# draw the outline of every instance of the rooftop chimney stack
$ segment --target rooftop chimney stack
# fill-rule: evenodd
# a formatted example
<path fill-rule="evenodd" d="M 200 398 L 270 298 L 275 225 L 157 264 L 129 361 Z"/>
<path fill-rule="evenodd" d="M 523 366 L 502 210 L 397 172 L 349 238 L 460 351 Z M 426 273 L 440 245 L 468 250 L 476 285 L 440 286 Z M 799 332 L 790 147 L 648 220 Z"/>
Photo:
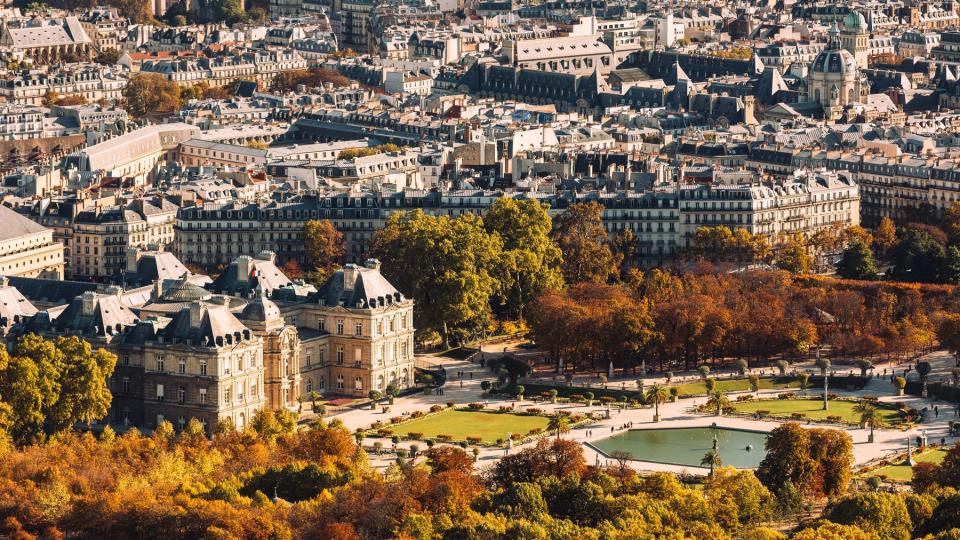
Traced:
<path fill-rule="evenodd" d="M 82 303 L 82 314 L 85 316 L 92 316 L 95 310 L 96 302 L 97 295 L 95 291 L 86 291 L 81 295 Z"/>
<path fill-rule="evenodd" d="M 359 272 L 358 267 L 354 264 L 350 263 L 345 265 L 343 269 L 343 275 L 344 289 L 350 291 L 354 290 L 355 285 Z"/>

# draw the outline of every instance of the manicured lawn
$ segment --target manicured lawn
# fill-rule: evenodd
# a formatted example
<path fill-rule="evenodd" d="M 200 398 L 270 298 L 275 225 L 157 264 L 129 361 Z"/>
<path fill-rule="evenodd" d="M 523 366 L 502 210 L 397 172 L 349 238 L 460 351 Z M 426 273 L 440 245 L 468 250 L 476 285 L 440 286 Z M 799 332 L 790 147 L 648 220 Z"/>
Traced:
<path fill-rule="evenodd" d="M 859 423 L 860 415 L 853 410 L 858 403 L 854 401 L 836 400 L 830 401 L 828 410 L 822 410 L 822 401 L 818 399 L 774 399 L 772 400 L 758 400 L 743 402 L 734 402 L 733 405 L 737 412 L 754 413 L 760 410 L 768 411 L 770 416 L 790 417 L 794 413 L 804 413 L 806 418 L 817 420 L 826 419 L 827 416 L 840 416 L 844 422 L 853 423 Z M 878 406 L 878 409 L 883 416 L 887 424 L 891 426 L 900 422 L 902 416 L 898 410 Z"/>
<path fill-rule="evenodd" d="M 760 379 L 760 389 L 765 390 L 776 389 L 799 388 L 799 382 L 794 376 L 785 376 L 783 377 L 765 377 Z M 745 378 L 739 378 L 735 379 L 716 379 L 716 387 L 724 392 L 728 392 L 747 391 L 751 390 L 749 379 Z M 680 396 L 693 395 L 703 395 L 707 394 L 706 386 L 703 380 L 690 382 L 674 385 L 678 390 Z"/>
<path fill-rule="evenodd" d="M 862 475 L 864 477 L 881 476 L 891 481 L 898 482 L 908 482 L 912 480 L 913 474 L 913 468 L 905 465 L 900 464 L 881 467 L 868 472 Z M 941 449 L 932 449 L 919 454 L 914 454 L 913 457 L 916 462 L 929 462 L 938 464 L 943 461 L 946 451 Z"/>
<path fill-rule="evenodd" d="M 550 420 L 542 416 L 533 416 L 477 411 L 447 409 L 439 413 L 388 427 L 397 435 L 404 436 L 411 432 L 423 434 L 424 438 L 432 438 L 442 434 L 449 435 L 455 440 L 464 440 L 468 437 L 479 437 L 486 443 L 492 443 L 499 439 L 505 439 L 508 432 L 514 434 L 519 433 L 524 435 L 536 428 L 545 430 Z"/>

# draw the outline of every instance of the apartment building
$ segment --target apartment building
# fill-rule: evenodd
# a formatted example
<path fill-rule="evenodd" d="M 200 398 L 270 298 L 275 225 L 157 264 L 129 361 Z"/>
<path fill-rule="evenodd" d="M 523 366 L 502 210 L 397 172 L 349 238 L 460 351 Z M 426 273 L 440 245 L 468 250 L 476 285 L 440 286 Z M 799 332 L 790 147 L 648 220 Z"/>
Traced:
<path fill-rule="evenodd" d="M 97 200 L 61 198 L 43 199 L 30 206 L 21 207 L 19 211 L 32 220 L 53 230 L 53 239 L 62 244 L 65 275 L 72 279 L 90 279 L 101 281 L 120 274 L 126 269 L 128 248 L 162 248 L 171 244 L 173 240 L 173 227 L 178 207 L 170 201 L 160 197 L 136 198 L 128 200 L 111 197 Z"/>

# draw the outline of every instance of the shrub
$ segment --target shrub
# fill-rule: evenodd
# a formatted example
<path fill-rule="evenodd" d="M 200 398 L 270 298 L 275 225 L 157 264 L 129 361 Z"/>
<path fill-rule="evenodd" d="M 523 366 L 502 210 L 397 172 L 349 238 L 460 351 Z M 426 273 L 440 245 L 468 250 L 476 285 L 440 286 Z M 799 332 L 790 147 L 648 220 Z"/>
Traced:
<path fill-rule="evenodd" d="M 754 395 L 741 395 L 736 398 L 736 401 L 741 402 L 749 401 L 753 399 Z"/>
<path fill-rule="evenodd" d="M 538 415 L 543 413 L 542 409 L 538 408 L 531 407 L 531 408 L 526 409 L 526 412 L 533 415 Z"/>
<path fill-rule="evenodd" d="M 421 440 L 423 436 L 423 432 L 408 432 L 407 437 L 411 440 Z"/>
<path fill-rule="evenodd" d="M 453 401 L 449 401 L 445 403 L 448 408 L 452 408 L 455 406 L 455 402 Z"/>
<path fill-rule="evenodd" d="M 466 439 L 467 443 L 475 445 L 481 444 L 482 440 L 480 437 L 473 436 L 468 436 Z"/>
<path fill-rule="evenodd" d="M 602 396 L 600 399 L 601 402 L 605 404 L 609 404 L 615 402 L 614 398 L 610 396 Z"/>
<path fill-rule="evenodd" d="M 757 410 L 756 413 L 761 416 L 765 416 L 770 414 L 770 410 Z"/>
<path fill-rule="evenodd" d="M 803 413 L 796 412 L 791 414 L 791 417 L 797 419 L 801 419 L 806 417 L 806 415 L 807 414 Z"/>
<path fill-rule="evenodd" d="M 443 410 L 443 406 L 436 404 L 437 405 L 432 405 L 430 408 L 430 412 L 433 413 L 439 412 Z"/>
<path fill-rule="evenodd" d="M 398 424 L 404 420 L 404 418 L 402 417 L 391 417 L 390 419 L 390 423 L 393 424 Z"/>
<path fill-rule="evenodd" d="M 448 441 L 452 440 L 452 436 L 448 434 L 438 434 L 435 438 L 441 441 Z"/>
<path fill-rule="evenodd" d="M 523 436 L 519 433 L 512 433 L 511 435 L 511 439 L 515 441 L 521 440 Z"/>
<path fill-rule="evenodd" d="M 497 412 L 502 413 L 506 413 L 511 411 L 512 410 L 510 407 L 504 406 L 499 406 L 497 410 Z"/>
<path fill-rule="evenodd" d="M 499 446 L 502 446 L 504 443 L 505 442 L 503 438 L 498 438 L 497 440 L 496 438 L 495 444 Z"/>
<path fill-rule="evenodd" d="M 385 429 L 378 429 L 377 432 L 378 436 L 383 437 L 387 437 L 393 434 L 393 430 L 384 428 Z"/>
<path fill-rule="evenodd" d="M 529 435 L 534 436 L 538 435 L 544 432 L 542 428 L 532 428 L 528 433 Z"/>
<path fill-rule="evenodd" d="M 412 419 L 416 419 L 424 416 L 426 414 L 422 411 L 414 411 L 410 413 L 410 418 Z"/>
<path fill-rule="evenodd" d="M 470 403 L 469 405 L 468 403 L 468 408 L 474 410 L 479 410 L 484 408 L 484 404 L 482 403 Z"/>
<path fill-rule="evenodd" d="M 789 399 L 793 399 L 797 396 L 795 392 L 784 392 L 779 394 L 778 393 L 777 398 L 783 400 Z"/>
<path fill-rule="evenodd" d="M 569 401 L 574 403 L 578 403 L 583 401 L 584 400 L 584 396 L 580 394 L 571 394 L 569 397 Z"/>

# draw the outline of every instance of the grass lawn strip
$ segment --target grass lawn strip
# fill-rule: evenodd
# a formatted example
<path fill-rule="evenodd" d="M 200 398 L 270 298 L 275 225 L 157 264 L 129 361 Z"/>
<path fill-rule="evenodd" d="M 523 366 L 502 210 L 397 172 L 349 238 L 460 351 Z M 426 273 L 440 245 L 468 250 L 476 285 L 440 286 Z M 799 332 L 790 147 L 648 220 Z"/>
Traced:
<path fill-rule="evenodd" d="M 913 475 L 913 469 L 909 466 L 899 464 L 880 467 L 863 474 L 862 477 L 880 476 L 895 482 L 911 482 Z M 933 449 L 917 454 L 913 454 L 913 459 L 917 462 L 929 462 L 937 464 L 943 461 L 946 451 L 942 449 Z"/>
<path fill-rule="evenodd" d="M 782 377 L 761 377 L 759 386 L 761 390 L 799 388 L 799 380 L 791 376 L 786 376 Z M 716 387 L 723 392 L 739 392 L 751 390 L 749 379 L 745 378 L 738 378 L 736 379 L 720 379 L 716 380 Z M 700 381 L 690 382 L 674 385 L 678 390 L 680 396 L 701 395 L 707 394 L 705 381 Z"/>
<path fill-rule="evenodd" d="M 823 410 L 821 399 L 768 399 L 733 403 L 735 410 L 741 413 L 755 413 L 759 410 L 770 411 L 764 415 L 787 418 L 791 418 L 792 413 L 803 413 L 804 417 L 814 420 L 826 420 L 828 416 L 840 416 L 844 422 L 855 424 L 859 423 L 860 415 L 853 410 L 858 402 L 846 400 L 830 400 L 828 410 Z M 878 405 L 878 409 L 888 425 L 892 426 L 901 422 L 901 413 L 897 410 Z"/>
<path fill-rule="evenodd" d="M 423 434 L 423 438 L 434 438 L 440 435 L 450 435 L 454 441 L 464 440 L 468 437 L 478 437 L 486 444 L 494 443 L 498 439 L 505 439 L 507 433 L 526 435 L 530 431 L 538 428 L 545 431 L 550 419 L 544 416 L 520 415 L 505 413 L 447 409 L 436 414 L 385 427 L 392 430 L 394 435 L 405 436 L 411 432 Z"/>

